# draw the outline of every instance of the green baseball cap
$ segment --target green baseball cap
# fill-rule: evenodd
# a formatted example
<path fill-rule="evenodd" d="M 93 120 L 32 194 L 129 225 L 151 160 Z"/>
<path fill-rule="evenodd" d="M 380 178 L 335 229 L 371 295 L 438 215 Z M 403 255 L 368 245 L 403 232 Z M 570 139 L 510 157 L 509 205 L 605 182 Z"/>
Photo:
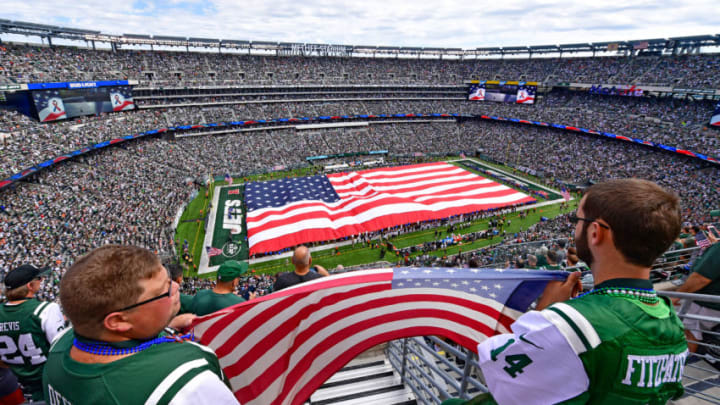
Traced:
<path fill-rule="evenodd" d="M 236 278 L 247 272 L 248 268 L 248 264 L 245 262 L 241 262 L 233 260 L 229 260 L 221 264 L 219 268 L 217 273 L 217 277 L 219 281 L 231 281 Z"/>

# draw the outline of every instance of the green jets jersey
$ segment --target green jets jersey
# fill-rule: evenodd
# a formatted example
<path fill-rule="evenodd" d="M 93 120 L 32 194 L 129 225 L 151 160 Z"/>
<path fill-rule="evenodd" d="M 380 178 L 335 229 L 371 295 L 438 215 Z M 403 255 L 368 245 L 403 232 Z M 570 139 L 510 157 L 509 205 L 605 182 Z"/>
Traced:
<path fill-rule="evenodd" d="M 201 316 L 209 314 L 238 303 L 245 302 L 244 298 L 232 293 L 220 294 L 216 293 L 211 290 L 202 290 L 197 292 L 194 298 L 191 307 L 191 313 Z"/>
<path fill-rule="evenodd" d="M 17 304 L 10 304 L 6 303 L 0 306 L 0 359 L 9 366 L 27 392 L 32 393 L 34 399 L 42 399 L 42 389 L 41 382 L 43 365 L 46 361 L 52 339 L 64 328 L 64 321 L 59 307 L 57 303 L 42 302 L 35 299 L 29 299 Z"/>
<path fill-rule="evenodd" d="M 211 349 L 193 342 L 172 342 L 157 344 L 145 350 L 109 363 L 102 364 L 98 363 L 91 364 L 78 362 L 69 357 L 75 335 L 71 330 L 58 339 L 51 349 L 43 376 L 43 384 L 48 404 L 68 405 L 97 404 L 111 405 L 148 404 L 221 404 L 237 402 L 226 384 L 216 356 Z"/>
<path fill-rule="evenodd" d="M 649 306 L 634 300 L 600 295 L 568 301 L 565 308 L 548 308 L 565 319 L 571 327 L 578 327 L 578 336 L 588 350 L 579 355 L 590 380 L 590 386 L 584 394 L 569 403 L 612 404 L 664 404 L 670 399 L 678 398 L 683 394 L 682 377 L 688 351 L 682 323 L 675 314 L 671 302 L 664 297 L 657 306 Z M 588 321 L 597 338 L 593 336 L 592 330 L 579 327 L 575 321 L 576 317 L 565 312 L 568 307 L 576 310 Z"/>
<path fill-rule="evenodd" d="M 542 311 L 531 311 L 521 316 L 512 326 L 512 333 L 495 336 L 478 345 L 478 358 L 490 392 L 498 403 L 547 404 L 664 404 L 670 399 L 677 398 L 683 394 L 682 377 L 688 351 L 682 323 L 675 314 L 670 301 L 664 298 L 656 305 L 646 305 L 635 299 L 613 296 L 590 294 L 577 299 L 555 304 Z M 595 287 L 653 288 L 648 280 L 618 279 L 605 282 Z"/>

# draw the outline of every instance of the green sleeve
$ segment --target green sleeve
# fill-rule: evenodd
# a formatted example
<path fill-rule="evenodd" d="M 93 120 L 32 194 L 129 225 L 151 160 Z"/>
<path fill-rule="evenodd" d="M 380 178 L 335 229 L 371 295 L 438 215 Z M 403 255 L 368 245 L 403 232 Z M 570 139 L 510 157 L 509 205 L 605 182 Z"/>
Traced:
<path fill-rule="evenodd" d="M 483 393 L 469 400 L 465 400 L 457 398 L 455 399 L 449 399 L 442 402 L 441 405 L 497 405 L 497 403 L 491 395 L 490 393 Z"/>
<path fill-rule="evenodd" d="M 707 250 L 698 260 L 696 265 L 693 269 L 693 271 L 709 279 L 714 280 L 720 278 L 720 243 L 716 243 Z"/>
<path fill-rule="evenodd" d="M 185 294 L 181 294 L 180 297 L 180 309 L 178 314 L 192 313 L 192 308 L 193 296 Z"/>

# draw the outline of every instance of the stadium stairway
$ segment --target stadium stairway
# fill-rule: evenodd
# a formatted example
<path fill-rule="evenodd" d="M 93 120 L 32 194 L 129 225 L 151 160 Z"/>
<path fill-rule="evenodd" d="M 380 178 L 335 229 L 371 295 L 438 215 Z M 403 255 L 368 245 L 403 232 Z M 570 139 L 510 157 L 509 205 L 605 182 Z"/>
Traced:
<path fill-rule="evenodd" d="M 393 369 L 383 352 L 381 348 L 363 353 L 354 359 L 325 382 L 311 397 L 307 405 L 369 405 L 373 404 L 380 405 L 416 405 L 414 393 L 402 383 L 399 376 Z"/>

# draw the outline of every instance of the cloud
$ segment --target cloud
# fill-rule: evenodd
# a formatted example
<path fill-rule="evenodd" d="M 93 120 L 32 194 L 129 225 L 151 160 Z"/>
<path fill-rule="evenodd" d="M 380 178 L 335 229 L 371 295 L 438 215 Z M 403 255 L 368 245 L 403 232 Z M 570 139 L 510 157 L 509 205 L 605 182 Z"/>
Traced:
<path fill-rule="evenodd" d="M 340 0 L 269 0 L 156 0 L 129 2 L 110 2 L 98 0 L 78 0 L 58 9 L 54 0 L 3 0 L 4 18 L 8 19 L 89 29 L 115 34 L 128 33 L 268 41 L 345 44 L 473 48 L 488 46 L 533 45 L 642 39 L 717 33 L 716 16 L 720 14 L 720 3 L 716 0 L 666 0 L 662 2 L 643 0 L 612 1 L 568 0 L 507 0 L 502 3 L 470 2 L 450 0 L 412 3 L 394 0 L 367 0 L 363 2 Z"/>

